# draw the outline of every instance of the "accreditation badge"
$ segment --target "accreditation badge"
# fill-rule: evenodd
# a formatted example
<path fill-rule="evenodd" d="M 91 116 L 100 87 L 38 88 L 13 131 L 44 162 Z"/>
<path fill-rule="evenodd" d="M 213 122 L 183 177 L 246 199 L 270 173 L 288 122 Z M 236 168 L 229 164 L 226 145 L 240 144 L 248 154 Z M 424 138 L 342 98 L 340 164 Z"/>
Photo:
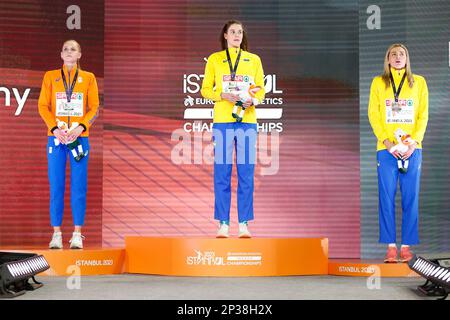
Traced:
<path fill-rule="evenodd" d="M 244 88 L 246 88 L 252 83 L 254 83 L 253 77 L 246 75 L 236 75 L 234 80 L 232 79 L 230 75 L 224 75 L 222 79 L 222 88 L 223 92 L 228 93 L 233 93 L 239 91 L 240 91 Z"/>
<path fill-rule="evenodd" d="M 386 123 L 389 124 L 391 123 L 396 124 L 414 124 L 414 99 L 400 99 L 396 102 L 396 100 L 386 99 L 385 103 L 386 117 Z"/>
<path fill-rule="evenodd" d="M 240 83 L 242 83 L 243 79 L 244 78 L 240 75 L 235 76 L 235 77 L 233 80 L 230 75 L 224 75 L 222 79 L 222 88 L 223 92 L 227 93 L 231 93 L 237 91 Z"/>
<path fill-rule="evenodd" d="M 83 108 L 83 93 L 72 93 L 71 97 L 70 102 L 67 101 L 67 97 L 65 92 L 56 92 L 56 116 L 62 117 L 65 116 L 81 117 L 84 115 Z"/>

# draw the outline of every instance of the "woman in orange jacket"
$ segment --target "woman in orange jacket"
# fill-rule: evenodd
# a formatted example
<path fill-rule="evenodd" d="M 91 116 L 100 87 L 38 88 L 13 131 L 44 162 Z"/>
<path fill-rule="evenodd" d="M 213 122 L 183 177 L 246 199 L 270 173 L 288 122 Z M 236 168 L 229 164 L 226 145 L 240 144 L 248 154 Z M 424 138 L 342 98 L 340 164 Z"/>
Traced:
<path fill-rule="evenodd" d="M 90 150 L 89 145 L 89 129 L 98 115 L 99 97 L 96 79 L 93 73 L 81 70 L 79 63 L 81 56 L 81 46 L 74 40 L 68 40 L 63 44 L 61 57 L 64 62 L 62 68 L 46 72 L 43 81 L 38 104 L 39 113 L 47 126 L 48 130 L 47 156 L 48 160 L 48 172 L 50 187 L 50 213 L 51 221 L 54 231 L 49 247 L 53 249 L 63 249 L 61 227 L 64 209 L 64 199 L 66 168 L 67 156 L 70 160 L 71 172 L 71 204 L 73 220 L 75 228 L 70 241 L 70 249 L 83 249 L 83 237 L 81 231 L 84 222 L 86 207 L 87 179 L 87 168 Z"/>

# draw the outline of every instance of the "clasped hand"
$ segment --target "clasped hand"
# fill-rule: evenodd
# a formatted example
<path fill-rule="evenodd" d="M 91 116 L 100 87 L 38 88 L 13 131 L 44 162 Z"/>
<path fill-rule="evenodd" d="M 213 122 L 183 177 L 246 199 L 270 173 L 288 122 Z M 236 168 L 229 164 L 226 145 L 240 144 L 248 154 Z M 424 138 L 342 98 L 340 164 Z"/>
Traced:
<path fill-rule="evenodd" d="M 222 92 L 221 94 L 221 98 L 228 101 L 232 102 L 234 104 L 239 101 L 240 101 L 240 97 L 238 95 L 231 93 L 226 93 Z M 253 104 L 252 100 L 248 100 L 244 102 L 243 103 L 243 107 L 246 108 L 247 108 L 253 105 Z"/>
<path fill-rule="evenodd" d="M 53 131 L 55 137 L 63 144 L 67 144 L 71 143 L 77 139 L 81 134 L 83 131 L 83 127 L 81 126 L 77 126 L 77 127 L 69 132 L 65 132 L 65 131 L 58 128 Z"/>
<path fill-rule="evenodd" d="M 395 158 L 405 160 L 409 159 L 415 150 L 417 145 L 418 144 L 414 143 L 408 146 L 408 150 L 404 153 L 402 153 L 397 150 L 391 153 Z M 392 147 L 396 145 L 387 139 L 383 142 L 389 152 Z"/>

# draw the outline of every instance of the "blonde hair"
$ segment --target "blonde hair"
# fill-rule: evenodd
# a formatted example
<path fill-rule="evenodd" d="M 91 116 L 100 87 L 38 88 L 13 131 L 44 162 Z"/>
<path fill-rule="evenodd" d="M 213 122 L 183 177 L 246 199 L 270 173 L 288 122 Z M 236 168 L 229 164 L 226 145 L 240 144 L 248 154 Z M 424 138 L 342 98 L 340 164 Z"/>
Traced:
<path fill-rule="evenodd" d="M 382 78 L 385 83 L 386 87 L 390 87 L 390 73 L 389 56 L 392 49 L 399 47 L 405 50 L 406 56 L 406 67 L 405 65 L 406 72 L 406 76 L 408 80 L 409 86 L 411 88 L 413 87 L 414 83 L 413 72 L 412 74 L 411 68 L 409 54 L 407 47 L 405 45 L 398 43 L 397 43 L 390 45 L 386 52 L 384 62 L 384 72 L 382 76 Z"/>
<path fill-rule="evenodd" d="M 71 39 L 67 40 L 63 43 L 63 46 L 69 42 L 71 42 L 75 43 L 76 46 L 79 52 L 81 53 L 81 47 L 79 43 L 75 40 Z M 80 69 L 81 69 L 81 67 L 79 59 L 77 61 L 77 68 Z"/>

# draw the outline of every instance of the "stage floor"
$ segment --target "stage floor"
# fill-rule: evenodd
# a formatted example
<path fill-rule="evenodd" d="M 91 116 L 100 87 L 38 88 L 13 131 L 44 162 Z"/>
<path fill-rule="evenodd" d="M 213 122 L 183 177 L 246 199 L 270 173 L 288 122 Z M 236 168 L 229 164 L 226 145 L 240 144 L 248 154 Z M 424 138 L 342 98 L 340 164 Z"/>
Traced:
<path fill-rule="evenodd" d="M 79 279 L 80 289 L 68 289 L 67 283 L 73 287 L 76 282 L 73 278 L 54 276 L 56 277 L 37 277 L 44 283 L 43 287 L 33 292 L 29 292 L 13 300 L 41 299 L 84 300 L 110 299 L 115 300 L 135 299 L 140 300 L 154 299 L 175 300 L 244 300 L 292 300 L 315 299 L 326 300 L 367 300 L 371 299 L 382 300 L 419 300 L 436 299 L 419 296 L 416 292 L 417 286 L 425 283 L 423 278 L 380 278 L 379 287 L 372 281 L 368 282 L 368 278 L 362 277 L 312 276 L 231 278 L 209 277 L 179 277 L 121 274 L 123 275 L 93 276 L 86 276 Z"/>

